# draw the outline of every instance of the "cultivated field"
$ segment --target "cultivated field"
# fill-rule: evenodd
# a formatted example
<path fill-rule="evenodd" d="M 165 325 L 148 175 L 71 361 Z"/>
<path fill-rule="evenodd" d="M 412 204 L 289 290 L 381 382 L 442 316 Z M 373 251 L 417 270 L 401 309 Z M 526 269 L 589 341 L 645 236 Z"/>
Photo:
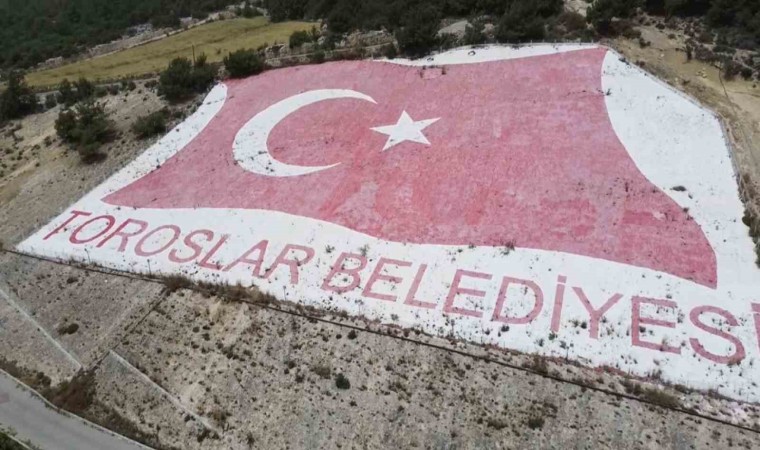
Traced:
<path fill-rule="evenodd" d="M 251 19 L 241 18 L 214 22 L 196 27 L 160 40 L 103 56 L 76 62 L 52 69 L 29 73 L 26 78 L 29 84 L 36 87 L 52 86 L 58 84 L 65 78 L 72 80 L 83 76 L 95 80 L 106 80 L 143 75 L 160 71 L 175 57 L 192 57 L 194 45 L 196 56 L 205 52 L 210 62 L 221 61 L 229 52 L 243 48 L 256 48 L 266 43 L 285 42 L 295 30 L 308 30 L 315 24 L 307 22 L 292 22 L 270 23 L 263 16 Z"/>

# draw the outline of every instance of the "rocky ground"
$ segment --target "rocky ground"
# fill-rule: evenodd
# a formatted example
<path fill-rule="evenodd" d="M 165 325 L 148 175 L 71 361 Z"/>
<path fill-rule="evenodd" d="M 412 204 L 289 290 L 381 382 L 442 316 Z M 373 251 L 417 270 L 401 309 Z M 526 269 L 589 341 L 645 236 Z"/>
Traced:
<path fill-rule="evenodd" d="M 96 272 L 7 253 L 0 258 L 0 269 L 11 298 L 32 316 L 28 320 L 15 311 L 3 311 L 4 324 L 25 324 L 26 336 L 3 331 L 2 354 L 22 361 L 27 368 L 50 373 L 58 367 L 59 379 L 74 374 L 77 366 L 31 325 L 40 325 L 79 363 L 94 370 L 90 383 L 92 398 L 78 413 L 164 448 L 424 448 L 708 448 L 753 448 L 760 444 L 758 434 L 720 422 L 729 420 L 743 427 L 755 426 L 760 411 L 755 407 L 637 381 L 616 374 L 579 368 L 561 361 L 545 361 L 468 344 L 435 339 L 338 316 L 315 314 L 277 303 L 269 305 L 226 300 L 183 289 L 169 293 L 161 283 Z M 62 324 L 78 324 L 76 332 L 66 331 Z M 25 339 L 37 337 L 24 349 L 17 348 Z"/>

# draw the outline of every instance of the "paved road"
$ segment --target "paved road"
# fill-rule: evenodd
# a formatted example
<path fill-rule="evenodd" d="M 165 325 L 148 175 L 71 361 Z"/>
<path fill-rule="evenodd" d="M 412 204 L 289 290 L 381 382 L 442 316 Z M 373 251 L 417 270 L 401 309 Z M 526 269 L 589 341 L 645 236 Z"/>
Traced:
<path fill-rule="evenodd" d="M 62 413 L 47 405 L 44 400 L 4 372 L 0 370 L 0 425 L 4 428 L 11 429 L 16 432 L 15 436 L 18 440 L 27 441 L 44 450 L 138 450 L 149 448 L 128 439 L 97 427 L 78 417 Z"/>

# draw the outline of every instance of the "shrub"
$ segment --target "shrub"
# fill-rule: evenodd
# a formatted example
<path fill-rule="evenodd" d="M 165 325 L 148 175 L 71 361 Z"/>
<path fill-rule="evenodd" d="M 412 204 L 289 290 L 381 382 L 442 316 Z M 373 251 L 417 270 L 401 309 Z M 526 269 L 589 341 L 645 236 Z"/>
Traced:
<path fill-rule="evenodd" d="M 331 369 L 329 366 L 323 365 L 318 365 L 311 368 L 312 372 L 313 372 L 319 376 L 324 379 L 329 379 L 331 375 Z"/>
<path fill-rule="evenodd" d="M 61 112 L 55 123 L 56 132 L 61 139 L 76 149 L 85 163 L 95 162 L 104 156 L 99 150 L 101 145 L 113 138 L 114 130 L 113 123 L 109 120 L 103 106 L 91 101 L 87 101 L 76 106 L 75 110 L 65 110 Z"/>
<path fill-rule="evenodd" d="M 58 103 L 62 104 L 66 106 L 70 106 L 76 103 L 76 96 L 71 84 L 67 79 L 63 79 L 58 88 Z"/>
<path fill-rule="evenodd" d="M 74 131 L 77 126 L 77 117 L 74 111 L 69 110 L 65 110 L 60 112 L 58 117 L 55 122 L 55 128 L 58 135 L 64 142 L 73 142 L 75 139 L 75 132 Z"/>
<path fill-rule="evenodd" d="M 50 109 L 54 107 L 58 104 L 57 99 L 55 94 L 47 94 L 45 97 L 45 104 L 44 104 L 46 109 Z"/>
<path fill-rule="evenodd" d="M 206 67 L 207 63 L 207 56 L 205 53 L 201 53 L 195 59 L 193 63 L 195 68 L 201 68 Z"/>
<path fill-rule="evenodd" d="M 453 33 L 440 33 L 438 36 L 438 45 L 439 49 L 448 49 L 456 47 L 459 43 L 459 39 L 457 35 Z"/>
<path fill-rule="evenodd" d="M 193 65 L 187 58 L 175 58 L 159 76 L 159 86 L 158 93 L 166 98 L 169 102 L 177 102 L 189 99 L 195 94 L 203 92 L 213 83 L 215 77 L 213 67 L 205 63 L 205 56 L 201 55 Z"/>
<path fill-rule="evenodd" d="M 81 77 L 74 84 L 76 91 L 77 100 L 79 101 L 90 98 L 95 94 L 95 88 L 94 84 L 85 78 Z"/>
<path fill-rule="evenodd" d="M 178 290 L 183 289 L 191 288 L 193 284 L 192 280 L 183 275 L 170 275 L 162 278 L 164 286 L 164 294 L 170 294 Z"/>
<path fill-rule="evenodd" d="M 288 20 L 302 19 L 304 17 L 305 9 L 305 1 L 301 0 L 265 0 L 263 4 L 269 13 L 270 19 L 273 22 L 278 22 Z"/>
<path fill-rule="evenodd" d="M 466 45 L 478 45 L 482 44 L 486 42 L 486 36 L 484 32 L 485 27 L 483 22 L 475 21 L 472 23 L 467 24 L 463 38 L 463 43 Z"/>
<path fill-rule="evenodd" d="M 320 64 L 324 62 L 326 58 L 325 52 L 321 49 L 309 55 L 309 58 L 310 62 L 316 64 Z"/>
<path fill-rule="evenodd" d="M 344 374 L 340 373 L 335 377 L 335 384 L 338 389 L 345 390 L 350 388 L 350 381 Z"/>
<path fill-rule="evenodd" d="M 736 76 L 740 74 L 742 67 L 741 65 L 730 58 L 725 58 L 722 63 L 722 73 L 724 78 L 729 81 L 734 80 Z"/>
<path fill-rule="evenodd" d="M 614 34 L 613 21 L 614 18 L 628 18 L 633 15 L 637 7 L 641 6 L 641 0 L 596 0 L 587 11 L 587 21 L 592 24 L 598 33 L 605 35 Z"/>
<path fill-rule="evenodd" d="M 517 2 L 511 3 L 509 7 L 499 22 L 496 28 L 495 35 L 496 39 L 501 42 L 515 43 L 538 40 L 542 40 L 546 34 L 546 19 L 560 12 L 563 4 L 561 0 L 541 0 L 534 2 Z"/>
<path fill-rule="evenodd" d="M 730 47 L 724 44 L 716 44 L 713 48 L 713 52 L 718 53 L 734 54 L 736 53 L 736 49 L 732 47 Z"/>
<path fill-rule="evenodd" d="M 37 97 L 26 84 L 23 74 L 16 71 L 11 71 L 7 77 L 7 85 L 4 91 L 0 95 L 0 122 L 25 116 L 36 111 L 38 107 Z"/>
<path fill-rule="evenodd" d="M 224 59 L 224 66 L 232 78 L 241 78 L 257 74 L 263 71 L 265 68 L 264 60 L 259 54 L 259 53 L 252 49 L 242 49 L 231 53 L 226 57 Z"/>
<path fill-rule="evenodd" d="M 756 0 L 711 0 L 707 9 L 706 18 L 707 24 L 714 28 L 719 29 L 729 45 L 755 50 L 760 42 L 760 6 Z"/>
<path fill-rule="evenodd" d="M 713 43 L 714 39 L 714 37 L 712 33 L 707 31 L 702 31 L 697 37 L 698 41 L 702 43 L 707 43 L 705 44 Z"/>
<path fill-rule="evenodd" d="M 544 418 L 540 416 L 532 416 L 527 420 L 526 424 L 529 428 L 533 430 L 540 429 L 544 426 L 545 422 Z"/>
<path fill-rule="evenodd" d="M 300 48 L 304 44 L 312 41 L 312 35 L 308 31 L 302 30 L 298 30 L 300 31 L 295 31 L 290 35 L 289 40 L 289 46 L 291 49 Z"/>
<path fill-rule="evenodd" d="M 79 324 L 73 322 L 65 325 L 61 325 L 57 330 L 58 333 L 62 335 L 73 334 L 77 332 L 79 328 Z"/>
<path fill-rule="evenodd" d="M 712 0 L 646 0 L 644 3 L 645 10 L 653 14 L 664 14 L 668 16 L 677 15 L 700 15 L 705 14 Z"/>
<path fill-rule="evenodd" d="M 245 4 L 238 14 L 242 16 L 242 17 L 249 18 L 260 16 L 262 15 L 260 11 L 256 8 L 253 8 L 247 0 Z"/>
<path fill-rule="evenodd" d="M 204 64 L 200 64 L 196 62 L 192 72 L 195 92 L 200 93 L 207 91 L 214 83 L 218 69 L 218 66 L 213 66 L 209 64 L 205 64 L 205 55 L 201 55 L 204 59 Z"/>
<path fill-rule="evenodd" d="M 679 398 L 664 391 L 657 388 L 643 387 L 640 396 L 645 400 L 665 408 L 672 409 L 678 408 L 681 406 L 681 402 Z"/>
<path fill-rule="evenodd" d="M 134 81 L 130 80 L 122 80 L 121 83 L 121 90 L 124 91 L 132 91 L 136 89 L 136 85 Z"/>
<path fill-rule="evenodd" d="M 78 102 L 91 98 L 95 95 L 96 91 L 94 84 L 82 76 L 80 79 L 73 83 L 69 82 L 66 78 L 62 81 L 58 88 L 58 103 L 62 104 L 68 107 L 72 106 Z"/>
<path fill-rule="evenodd" d="M 389 43 L 384 46 L 382 50 L 383 56 L 389 59 L 393 59 L 397 57 L 398 56 L 398 52 L 395 45 L 393 43 Z"/>
<path fill-rule="evenodd" d="M 335 8 L 329 15 L 327 18 L 327 22 L 328 30 L 334 33 L 341 34 L 350 32 L 355 26 L 352 14 L 345 8 Z"/>
<path fill-rule="evenodd" d="M 324 34 L 324 38 L 321 47 L 326 50 L 334 50 L 341 39 L 341 37 L 339 34 L 329 31 Z"/>
<path fill-rule="evenodd" d="M 42 393 L 50 402 L 59 407 L 75 414 L 80 414 L 89 408 L 93 401 L 95 383 L 93 371 L 81 371 L 68 381 L 64 381 L 52 388 L 45 389 Z"/>
<path fill-rule="evenodd" d="M 698 46 L 694 48 L 694 57 L 696 60 L 711 63 L 718 62 L 720 58 L 714 53 L 707 48 L 703 46 Z"/>
<path fill-rule="evenodd" d="M 585 16 L 576 12 L 564 11 L 557 16 L 552 22 L 550 27 L 552 40 L 573 40 L 580 39 L 584 41 L 592 39 L 593 36 L 589 29 Z"/>
<path fill-rule="evenodd" d="M 558 20 L 566 27 L 567 31 L 571 32 L 576 31 L 581 31 L 586 29 L 586 24 L 584 16 L 576 12 L 570 11 L 565 11 L 559 15 Z"/>
<path fill-rule="evenodd" d="M 402 26 L 396 33 L 397 41 L 401 51 L 406 54 L 413 57 L 419 57 L 428 53 L 437 46 L 439 41 L 437 33 L 440 21 L 440 13 L 436 7 L 430 4 L 422 4 L 412 8 L 403 19 Z"/>
<path fill-rule="evenodd" d="M 139 139 L 145 139 L 160 134 L 165 133 L 167 128 L 167 122 L 169 115 L 169 111 L 165 108 L 147 115 L 139 117 L 132 126 L 132 130 Z"/>

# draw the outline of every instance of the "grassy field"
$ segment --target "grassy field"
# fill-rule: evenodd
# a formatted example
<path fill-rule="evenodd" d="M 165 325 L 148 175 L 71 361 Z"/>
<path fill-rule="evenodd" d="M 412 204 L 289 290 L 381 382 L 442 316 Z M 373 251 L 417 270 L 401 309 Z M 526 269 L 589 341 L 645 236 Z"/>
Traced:
<path fill-rule="evenodd" d="M 110 80 L 128 76 L 138 76 L 157 72 L 165 68 L 171 59 L 181 56 L 191 58 L 195 45 L 195 54 L 206 53 L 210 62 L 221 61 L 228 52 L 243 48 L 256 48 L 263 44 L 286 43 L 291 33 L 297 30 L 309 30 L 315 24 L 306 22 L 292 22 L 270 23 L 263 16 L 250 19 L 239 18 L 214 22 L 198 26 L 157 41 L 107 55 L 80 61 L 52 69 L 28 73 L 26 77 L 28 83 L 35 87 L 55 86 L 64 79 L 75 80 L 82 76 L 92 80 Z"/>

